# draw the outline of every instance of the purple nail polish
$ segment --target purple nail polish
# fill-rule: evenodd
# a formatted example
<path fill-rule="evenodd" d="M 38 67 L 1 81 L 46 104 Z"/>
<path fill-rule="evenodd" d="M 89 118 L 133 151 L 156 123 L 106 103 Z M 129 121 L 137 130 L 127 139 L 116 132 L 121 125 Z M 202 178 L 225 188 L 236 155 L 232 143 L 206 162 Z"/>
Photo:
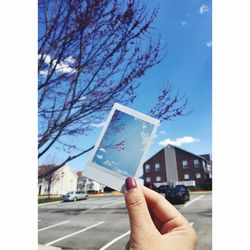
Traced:
<path fill-rule="evenodd" d="M 125 183 L 126 181 L 126 189 L 129 190 L 137 187 L 136 181 L 135 181 L 134 177 L 127 177 Z"/>

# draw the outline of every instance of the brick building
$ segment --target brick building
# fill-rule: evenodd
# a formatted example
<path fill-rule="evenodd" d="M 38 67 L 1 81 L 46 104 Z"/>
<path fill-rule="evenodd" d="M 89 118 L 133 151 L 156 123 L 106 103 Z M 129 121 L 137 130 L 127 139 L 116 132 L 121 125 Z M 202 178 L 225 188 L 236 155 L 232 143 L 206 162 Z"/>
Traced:
<path fill-rule="evenodd" d="M 199 186 L 207 181 L 212 179 L 212 167 L 211 162 L 210 155 L 197 155 L 187 151 L 175 146 L 169 144 L 154 155 L 143 164 L 143 173 L 144 185 L 148 186 L 150 185 L 154 185 L 157 187 L 164 184 L 184 184 L 188 186 Z"/>

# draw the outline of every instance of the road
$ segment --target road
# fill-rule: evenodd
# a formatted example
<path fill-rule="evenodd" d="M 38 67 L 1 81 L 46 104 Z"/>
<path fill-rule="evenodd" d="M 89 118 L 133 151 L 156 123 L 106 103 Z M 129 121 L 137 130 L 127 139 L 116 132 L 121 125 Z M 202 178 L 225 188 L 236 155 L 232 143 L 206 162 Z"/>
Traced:
<path fill-rule="evenodd" d="M 111 196 L 107 196 L 91 197 L 87 200 L 73 202 L 50 204 L 39 206 L 38 211 L 38 238 L 39 244 L 50 246 L 56 246 L 65 249 L 92 250 L 103 250 L 107 249 L 112 250 L 123 249 L 129 238 L 129 222 L 123 196 L 121 195 Z M 203 194 L 191 194 L 190 201 L 183 205 L 175 205 L 178 210 L 185 216 L 195 229 L 198 235 L 197 250 L 212 250 L 212 193 L 208 192 Z"/>

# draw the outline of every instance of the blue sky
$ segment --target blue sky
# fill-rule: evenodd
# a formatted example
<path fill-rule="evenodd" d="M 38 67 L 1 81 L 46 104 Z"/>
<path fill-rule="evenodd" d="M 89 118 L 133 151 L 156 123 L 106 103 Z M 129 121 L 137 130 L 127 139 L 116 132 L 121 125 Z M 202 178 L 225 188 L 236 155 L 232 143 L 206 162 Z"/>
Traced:
<path fill-rule="evenodd" d="M 212 104 L 212 5 L 211 1 L 180 0 L 176 1 L 168 0 L 163 1 L 147 0 L 145 2 L 150 10 L 159 4 L 159 12 L 154 24 L 154 33 L 161 35 L 163 43 L 167 43 L 168 52 L 166 58 L 158 65 L 153 68 L 139 81 L 144 83 L 137 91 L 137 99 L 130 107 L 142 112 L 147 113 L 154 104 L 159 93 L 160 86 L 165 82 L 169 82 L 176 90 L 179 89 L 183 94 L 185 91 L 189 100 L 187 110 L 192 110 L 192 113 L 186 116 L 176 118 L 171 121 L 161 123 L 150 149 L 146 158 L 150 157 L 168 143 L 171 143 L 196 154 L 211 154 L 212 148 L 211 144 Z M 94 145 L 100 133 L 103 124 L 93 124 L 94 130 L 87 136 L 73 139 L 77 146 L 84 148 L 88 148 Z M 40 160 L 41 164 L 51 160 L 56 162 L 65 159 L 65 153 L 54 148 Z M 86 154 L 68 163 L 74 170 L 84 170 L 89 154 Z"/>
<path fill-rule="evenodd" d="M 115 115 L 119 119 L 112 119 L 98 148 L 92 161 L 102 166 L 120 173 L 121 174 L 127 176 L 134 176 L 136 172 L 138 166 L 140 162 L 145 148 L 149 142 L 150 137 L 153 129 L 153 125 L 140 119 L 134 117 L 120 111 L 115 111 Z"/>

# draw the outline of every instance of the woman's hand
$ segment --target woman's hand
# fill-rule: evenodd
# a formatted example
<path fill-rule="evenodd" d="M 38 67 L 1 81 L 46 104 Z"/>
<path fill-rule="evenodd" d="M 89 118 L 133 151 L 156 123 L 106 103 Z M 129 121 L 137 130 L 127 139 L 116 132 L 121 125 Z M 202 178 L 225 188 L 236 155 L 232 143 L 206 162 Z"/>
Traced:
<path fill-rule="evenodd" d="M 125 199 L 129 217 L 131 230 L 130 239 L 125 249 L 130 250 L 194 250 L 195 248 L 197 236 L 194 230 L 187 220 L 179 213 L 177 209 L 166 200 L 159 194 L 141 185 L 138 185 L 133 177 L 127 177 L 126 182 Z"/>

